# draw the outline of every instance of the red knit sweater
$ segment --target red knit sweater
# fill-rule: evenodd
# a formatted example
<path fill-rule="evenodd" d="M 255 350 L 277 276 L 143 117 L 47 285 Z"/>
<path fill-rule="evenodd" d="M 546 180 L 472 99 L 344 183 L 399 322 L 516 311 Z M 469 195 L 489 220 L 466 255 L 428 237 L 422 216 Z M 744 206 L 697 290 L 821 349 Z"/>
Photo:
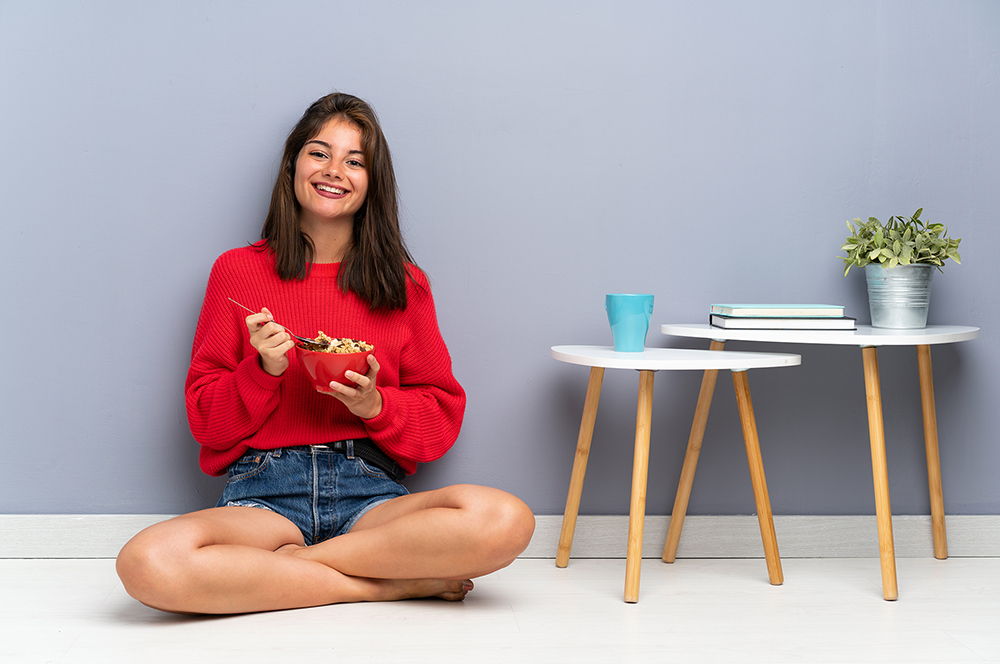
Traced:
<path fill-rule="evenodd" d="M 191 364 L 186 383 L 186 405 L 191 431 L 201 445 L 200 466 L 207 474 L 220 475 L 249 448 L 262 449 L 315 444 L 368 436 L 412 475 L 418 463 L 439 459 L 457 439 L 464 413 L 466 394 L 452 374 L 450 357 L 439 331 L 432 297 L 425 275 L 413 268 L 417 283 L 408 280 L 406 310 L 374 312 L 355 294 L 342 292 L 336 285 L 340 264 L 313 264 L 306 280 L 283 281 L 277 276 L 272 253 L 259 244 L 223 253 L 212 268 L 194 339 Z M 256 351 L 250 344 L 245 319 L 249 314 L 229 301 L 228 297 L 257 311 L 266 306 L 277 321 L 301 336 L 313 336 L 321 330 L 332 337 L 348 337 L 373 343 L 380 368 L 375 382 L 384 403 L 379 415 L 366 421 L 356 416 L 334 397 L 315 392 L 294 351 L 288 352 L 289 366 L 282 376 L 273 377 L 261 369 Z"/>

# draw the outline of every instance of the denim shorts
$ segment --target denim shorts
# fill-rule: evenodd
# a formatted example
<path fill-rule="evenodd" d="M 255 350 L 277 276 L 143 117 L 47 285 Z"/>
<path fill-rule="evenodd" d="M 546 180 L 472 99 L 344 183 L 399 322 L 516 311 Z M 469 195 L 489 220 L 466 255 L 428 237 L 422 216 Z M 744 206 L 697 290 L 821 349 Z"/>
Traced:
<path fill-rule="evenodd" d="M 353 456 L 353 441 L 347 441 L 347 455 L 321 446 L 290 447 L 264 451 L 251 449 L 228 468 L 228 482 L 217 506 L 246 506 L 269 510 L 288 518 L 299 528 L 307 545 L 315 544 L 348 532 L 368 510 L 393 498 L 408 494 L 407 490 L 380 469 Z"/>

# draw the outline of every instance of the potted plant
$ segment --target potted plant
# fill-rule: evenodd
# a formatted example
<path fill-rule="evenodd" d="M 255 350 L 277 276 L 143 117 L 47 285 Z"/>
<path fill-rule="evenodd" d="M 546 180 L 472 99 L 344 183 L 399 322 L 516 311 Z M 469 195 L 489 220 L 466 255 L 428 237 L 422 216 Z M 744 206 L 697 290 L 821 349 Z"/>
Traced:
<path fill-rule="evenodd" d="M 853 266 L 863 267 L 866 274 L 873 327 L 908 329 L 925 327 L 929 303 L 932 268 L 940 269 L 946 259 L 952 259 L 957 263 L 961 263 L 958 247 L 961 240 L 947 237 L 947 229 L 943 224 L 926 222 L 920 219 L 922 207 L 910 217 L 894 216 L 884 223 L 871 216 L 866 224 L 855 218 L 856 225 L 846 222 L 851 233 L 841 248 L 847 252 L 847 257 L 841 256 L 845 263 L 845 277 Z"/>

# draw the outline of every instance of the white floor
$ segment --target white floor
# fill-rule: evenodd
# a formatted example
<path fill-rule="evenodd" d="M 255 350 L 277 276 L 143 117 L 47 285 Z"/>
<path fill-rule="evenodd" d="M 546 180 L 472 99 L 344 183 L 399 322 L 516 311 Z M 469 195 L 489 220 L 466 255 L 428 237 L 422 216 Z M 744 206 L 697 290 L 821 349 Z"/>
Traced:
<path fill-rule="evenodd" d="M 643 560 L 640 602 L 629 606 L 622 601 L 625 560 L 573 559 L 567 569 L 556 569 L 552 559 L 522 559 L 498 573 L 481 579 L 463 604 L 431 600 L 334 606 L 256 615 L 196 618 L 159 613 L 128 598 L 114 573 L 114 560 L 0 560 L 0 663 L 131 663 L 410 662 L 759 662 L 1000 662 L 1000 558 L 952 558 L 946 561 L 906 558 L 898 560 L 899 601 L 882 600 L 878 559 L 783 559 L 784 586 L 769 586 L 763 559 L 686 559 L 669 566 L 656 559 Z"/>

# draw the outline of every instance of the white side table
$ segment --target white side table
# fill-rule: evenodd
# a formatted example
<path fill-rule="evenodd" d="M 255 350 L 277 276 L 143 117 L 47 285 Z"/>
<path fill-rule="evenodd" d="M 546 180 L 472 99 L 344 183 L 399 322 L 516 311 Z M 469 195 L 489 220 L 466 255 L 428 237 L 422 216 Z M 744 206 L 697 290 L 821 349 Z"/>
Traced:
<path fill-rule="evenodd" d="M 664 335 L 710 339 L 712 351 L 720 352 L 728 340 L 861 346 L 864 365 L 875 499 L 880 552 L 883 596 L 887 601 L 898 598 L 881 399 L 877 354 L 877 346 L 917 346 L 917 351 L 933 529 L 935 558 L 947 559 L 947 548 L 930 349 L 931 345 L 971 340 L 978 336 L 980 328 L 965 326 L 934 326 L 913 330 L 893 330 L 861 325 L 854 331 L 774 330 L 731 330 L 704 324 L 665 324 L 660 328 Z M 663 559 L 672 563 L 676 553 L 715 383 L 715 376 L 706 371 L 704 377 L 670 523 Z"/>
<path fill-rule="evenodd" d="M 645 506 L 654 372 L 664 370 L 709 370 L 716 373 L 720 369 L 732 370 L 770 583 L 780 585 L 783 579 L 746 372 L 750 369 L 800 365 L 800 355 L 787 354 L 648 348 L 641 352 L 616 352 L 610 347 L 586 346 L 553 346 L 551 356 L 559 361 L 591 367 L 590 375 L 555 565 L 566 568 L 569 559 L 605 368 L 638 370 L 640 374 L 635 437 L 624 600 L 634 604 L 638 599 Z"/>

